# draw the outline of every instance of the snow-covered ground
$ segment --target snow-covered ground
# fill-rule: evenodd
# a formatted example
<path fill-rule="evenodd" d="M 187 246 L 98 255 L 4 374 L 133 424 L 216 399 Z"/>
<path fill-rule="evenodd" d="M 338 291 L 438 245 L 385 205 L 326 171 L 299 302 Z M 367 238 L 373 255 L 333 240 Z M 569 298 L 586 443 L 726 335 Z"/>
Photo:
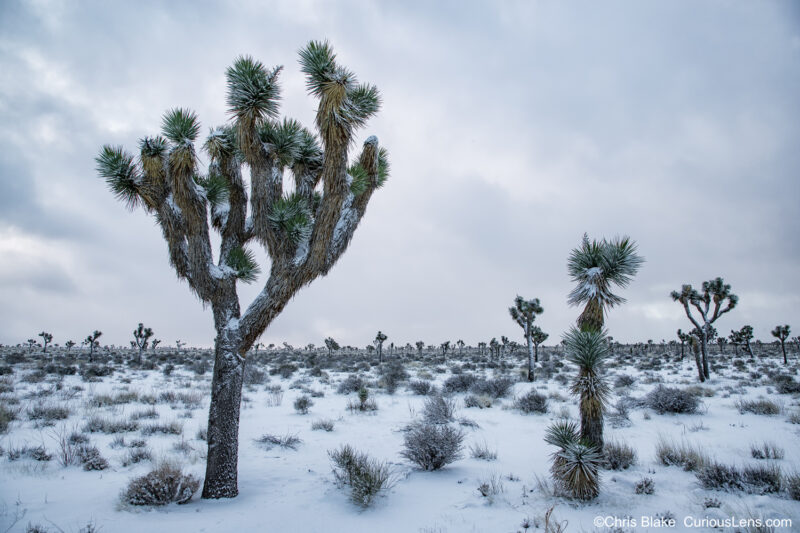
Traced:
<path fill-rule="evenodd" d="M 798 376 L 797 362 L 784 369 L 777 356 L 745 362 L 746 370 L 715 354 L 711 361 L 726 361 L 702 387 L 706 388 L 698 415 L 659 414 L 645 407 L 630 409 L 630 426 L 614 428 L 606 421 L 606 440 L 624 441 L 637 451 L 637 464 L 620 471 L 602 470 L 600 497 L 589 503 L 571 501 L 546 491 L 552 448 L 542 440 L 548 423 L 566 415 L 578 419 L 577 405 L 560 375 L 570 379 L 575 373 L 567 364 L 554 376 L 539 378 L 535 383 L 517 382 L 509 396 L 495 401 L 491 409 L 465 408 L 463 393 L 453 395 L 460 407 L 456 417 L 471 419 L 478 427 L 465 427 L 464 457 L 436 472 L 422 471 L 401 457 L 405 425 L 419 418 L 426 398 L 409 392 L 403 382 L 393 395 L 378 387 L 378 364 L 359 374 L 368 381 L 379 410 L 368 413 L 348 411 L 347 404 L 357 396 L 336 393 L 338 384 L 349 375 L 323 363 L 323 376 L 312 377 L 304 365 L 288 379 L 272 374 L 266 383 L 247 386 L 241 415 L 238 498 L 218 501 L 201 500 L 198 492 L 188 504 L 138 509 L 120 504 L 120 494 L 131 479 L 149 472 L 152 462 L 121 466 L 128 449 L 111 446 L 116 434 L 86 433 L 111 466 L 103 471 L 85 471 L 79 466 L 61 467 L 56 457 L 58 432 L 80 431 L 92 414 L 125 420 L 152 407 L 147 403 L 164 392 L 187 393 L 189 404 L 156 402 L 157 419 L 140 419 L 140 424 L 175 422 L 182 424 L 182 435 L 142 435 L 141 430 L 122 434 L 127 442 L 144 438 L 154 457 L 179 459 L 186 471 L 203 478 L 205 445 L 197 436 L 207 423 L 210 371 L 201 376 L 180 365 L 168 377 L 159 369 L 140 370 L 117 364 L 112 375 L 90 383 L 75 375 L 24 380 L 35 368 L 36 358 L 12 365 L 14 374 L 2 376 L 0 402 L 19 413 L 0 440 L 0 531 L 25 531 L 30 523 L 52 531 L 77 532 L 91 523 L 102 532 L 252 531 L 299 532 L 517 532 L 530 523 L 530 531 L 544 530 L 546 512 L 553 508 L 549 525 L 561 524 L 565 531 L 706 531 L 714 528 L 685 526 L 687 519 L 750 517 L 791 519 L 793 524 L 775 531 L 800 531 L 800 504 L 784 492 L 762 495 L 701 489 L 694 473 L 659 463 L 654 450 L 660 437 L 692 443 L 720 462 L 741 466 L 761 462 L 751 457 L 750 445 L 771 441 L 786 451 L 783 459 L 775 460 L 785 474 L 800 470 L 798 397 L 775 392 L 765 368 Z M 367 510 L 355 506 L 334 482 L 328 451 L 346 443 L 392 465 L 397 482 Z M 635 379 L 632 386 L 614 388 L 613 405 L 623 394 L 641 399 L 659 383 L 682 388 L 698 384 L 693 361 L 654 353 L 631 356 L 625 347 L 606 371 L 611 384 L 622 373 Z M 475 354 L 432 364 L 432 357 L 404 363 L 411 379 L 429 376 L 439 385 L 465 360 L 474 361 L 466 371 L 490 378 L 501 375 L 518 377 L 523 357 L 508 357 L 514 368 L 485 368 L 488 357 Z M 513 399 L 533 388 L 549 396 L 549 413 L 526 415 L 513 408 Z M 43 428 L 27 418 L 28 410 L 39 404 L 67 406 L 70 417 Z M 735 401 L 764 397 L 782 405 L 780 415 L 740 414 Z M 266 450 L 254 440 L 264 434 L 295 434 L 303 442 L 294 450 L 277 447 Z M 55 457 L 47 463 L 25 458 L 9 461 L 9 451 L 25 446 L 43 445 Z M 141 399 L 103 407 L 93 406 L 93 397 L 132 391 Z M 491 498 L 480 495 L 478 485 L 494 475 L 501 481 L 503 491 Z M 484 443 L 497 452 L 497 460 L 487 461 L 470 457 L 470 445 Z M 295 398 L 313 391 L 320 393 L 306 416 L 293 408 Z M 674 517 L 675 527 L 647 527 L 641 517 Z M 653 495 L 636 494 L 634 485 L 646 476 L 656 483 Z M 312 421 L 330 419 L 336 424 L 332 432 L 312 430 Z M 284 393 L 278 406 L 267 387 L 280 385 Z M 707 499 L 717 499 L 721 506 L 706 508 Z M 653 359 L 665 362 L 648 369 Z"/>

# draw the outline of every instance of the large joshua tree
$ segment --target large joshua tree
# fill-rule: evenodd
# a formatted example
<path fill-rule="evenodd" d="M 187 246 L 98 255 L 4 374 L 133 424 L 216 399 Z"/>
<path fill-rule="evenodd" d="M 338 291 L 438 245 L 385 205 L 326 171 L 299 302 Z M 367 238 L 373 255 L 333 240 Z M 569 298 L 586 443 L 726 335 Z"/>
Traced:
<path fill-rule="evenodd" d="M 778 325 L 771 332 L 772 335 L 780 341 L 781 348 L 783 354 L 784 364 L 788 364 L 786 352 L 785 347 L 785 342 L 788 337 L 789 339 L 790 331 L 790 325 Z"/>
<path fill-rule="evenodd" d="M 731 292 L 731 285 L 725 284 L 721 276 L 712 280 L 703 282 L 699 292 L 689 284 L 683 285 L 681 291 L 674 291 L 670 294 L 673 300 L 681 303 L 688 318 L 696 328 L 695 332 L 700 340 L 701 356 L 701 361 L 697 361 L 699 378 L 702 383 L 710 377 L 707 353 L 707 345 L 712 336 L 712 324 L 724 314 L 732 310 L 738 304 L 738 297 Z M 697 311 L 700 317 L 693 316 L 690 306 Z"/>
<path fill-rule="evenodd" d="M 637 254 L 637 244 L 628 237 L 617 238 L 613 240 L 592 241 L 584 234 L 581 246 L 572 251 L 568 260 L 568 272 L 577 286 L 569 295 L 568 301 L 572 305 L 586 305 L 577 321 L 577 328 L 573 327 L 564 337 L 568 359 L 578 366 L 578 373 L 572 385 L 572 392 L 580 398 L 581 438 L 587 444 L 603 450 L 603 416 L 608 394 L 608 386 L 602 374 L 602 364 L 609 354 L 609 345 L 604 328 L 604 315 L 607 310 L 626 301 L 611 291 L 613 286 L 627 287 L 645 260 Z"/>
<path fill-rule="evenodd" d="M 380 97 L 376 86 L 358 83 L 354 74 L 339 64 L 329 43 L 312 41 L 300 51 L 300 62 L 310 94 L 317 98 L 316 129 L 319 137 L 292 119 L 278 120 L 280 89 L 278 79 L 282 67 L 268 68 L 251 57 L 238 57 L 227 71 L 227 101 L 230 123 L 211 129 L 203 147 L 210 160 L 206 174 L 201 173 L 195 144 L 201 128 L 195 113 L 186 109 L 172 109 L 163 116 L 162 135 L 142 138 L 138 160 L 120 147 L 104 146 L 97 159 L 98 170 L 116 196 L 132 208 L 140 205 L 157 220 L 168 246 L 171 266 L 203 303 L 212 308 L 215 330 L 215 357 L 209 414 L 207 463 L 203 494 L 204 499 L 237 496 L 238 430 L 245 354 L 300 288 L 327 274 L 348 246 L 374 192 L 388 176 L 387 155 L 374 136 L 367 138 L 359 155 L 351 163 L 348 158 L 357 131 L 380 109 Z M 260 270 L 247 246 L 254 241 L 264 247 L 270 259 L 270 270 L 262 290 L 242 313 L 237 292 L 237 282 L 255 282 Z M 210 229 L 220 234 L 220 246 L 216 257 L 212 252 Z M 290 169 L 294 185 L 285 186 L 284 170 Z M 249 169 L 249 192 L 245 171 Z"/>
<path fill-rule="evenodd" d="M 528 371 L 527 378 L 529 382 L 534 381 L 534 358 L 533 335 L 533 323 L 537 315 L 543 313 L 543 309 L 538 298 L 534 298 L 530 300 L 526 300 L 521 296 L 517 295 L 514 301 L 514 306 L 509 308 L 509 312 L 512 319 L 523 329 L 525 338 L 527 342 L 528 354 Z"/>

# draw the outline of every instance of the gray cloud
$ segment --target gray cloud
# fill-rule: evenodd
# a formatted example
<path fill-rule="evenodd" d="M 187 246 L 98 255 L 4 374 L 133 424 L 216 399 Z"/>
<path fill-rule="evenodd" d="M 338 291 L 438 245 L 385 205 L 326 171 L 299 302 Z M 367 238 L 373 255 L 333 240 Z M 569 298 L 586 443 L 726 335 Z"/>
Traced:
<path fill-rule="evenodd" d="M 397 343 L 463 338 L 470 343 L 501 335 L 520 337 L 506 310 L 516 294 L 541 298 L 546 310 L 539 320 L 554 340 L 579 314 L 567 306 L 566 256 L 585 231 L 595 237 L 631 234 L 648 261 L 625 295 L 629 303 L 610 313 L 609 326 L 616 339 L 669 339 L 687 322 L 667 295 L 681 284 L 723 275 L 741 296 L 740 308 L 726 316 L 721 331 L 751 321 L 762 339 L 776 323 L 798 323 L 800 244 L 797 238 L 800 155 L 795 144 L 800 135 L 800 18 L 796 3 L 619 3 L 571 5 L 522 2 L 334 2 L 241 3 L 234 12 L 220 2 L 113 5 L 100 2 L 5 3 L 0 7 L 0 143 L 0 244 L 32 247 L 37 252 L 2 258 L 0 342 L 19 342 L 46 327 L 63 340 L 102 328 L 106 341 L 123 344 L 138 321 L 148 322 L 168 343 L 180 338 L 208 346 L 213 340 L 210 317 L 169 269 L 159 231 L 142 212 L 129 213 L 112 198 L 94 172 L 94 157 L 103 142 L 134 148 L 137 138 L 158 130 L 162 113 L 171 106 L 193 107 L 206 127 L 225 122 L 224 69 L 237 54 L 250 53 L 269 64 L 285 64 L 283 111 L 311 125 L 314 107 L 296 63 L 296 52 L 308 39 L 330 38 L 343 62 L 383 91 L 384 108 L 362 134 L 376 133 L 392 154 L 393 178 L 375 198 L 348 252 L 330 274 L 299 293 L 265 334 L 266 342 L 318 343 L 329 334 L 348 344 L 364 345 L 382 328 Z M 245 305 L 258 291 L 254 285 L 240 290 Z"/>

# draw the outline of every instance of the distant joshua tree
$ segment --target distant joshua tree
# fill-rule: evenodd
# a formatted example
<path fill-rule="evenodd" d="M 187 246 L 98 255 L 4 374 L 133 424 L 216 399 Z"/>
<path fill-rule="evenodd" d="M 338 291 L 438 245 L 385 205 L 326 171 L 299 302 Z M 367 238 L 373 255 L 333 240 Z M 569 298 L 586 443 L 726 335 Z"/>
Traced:
<path fill-rule="evenodd" d="M 277 80 L 283 67 L 269 69 L 251 57 L 238 57 L 227 71 L 227 101 L 231 124 L 212 129 L 203 147 L 210 161 L 207 174 L 202 174 L 195 144 L 201 129 L 196 114 L 188 109 L 172 109 L 163 116 L 162 136 L 142 138 L 139 158 L 118 147 L 104 146 L 97 158 L 98 170 L 116 196 L 131 208 L 141 205 L 156 218 L 168 246 L 171 265 L 203 303 L 212 308 L 216 336 L 208 430 L 204 498 L 235 497 L 238 493 L 238 435 L 244 364 L 248 350 L 302 287 L 327 274 L 346 250 L 372 196 L 388 177 L 388 156 L 374 136 L 367 138 L 359 155 L 351 163 L 349 151 L 356 143 L 356 132 L 380 109 L 380 96 L 376 86 L 358 83 L 354 73 L 337 63 L 332 47 L 326 42 L 312 41 L 300 51 L 301 70 L 306 74 L 308 91 L 319 100 L 315 121 L 319 137 L 292 119 L 279 120 L 280 87 Z M 270 273 L 261 292 L 243 313 L 240 306 L 236 283 L 256 281 L 260 269 L 247 245 L 254 241 L 264 246 L 270 258 Z M 290 168 L 294 179 L 293 192 L 284 191 L 284 169 Z M 219 253 L 212 253 L 211 229 L 221 234 Z M 249 181 L 243 178 L 244 165 L 249 169 Z"/>
<path fill-rule="evenodd" d="M 531 336 L 532 342 L 534 346 L 534 361 L 538 363 L 538 348 L 543 342 L 549 338 L 549 334 L 544 332 L 539 326 L 534 325 L 531 329 Z"/>
<path fill-rule="evenodd" d="M 534 357 L 538 362 L 538 352 L 535 357 L 533 343 L 533 324 L 537 315 L 542 314 L 544 310 L 538 298 L 526 300 L 521 296 L 517 295 L 514 301 L 514 306 L 509 308 L 509 313 L 511 317 L 523 330 L 525 338 L 527 342 L 528 354 L 528 369 L 527 378 L 529 382 L 534 381 Z"/>
<path fill-rule="evenodd" d="M 93 356 L 96 348 L 99 347 L 99 343 L 97 339 L 102 335 L 102 331 L 96 330 L 91 334 L 87 336 L 87 337 L 83 342 L 84 344 L 89 346 L 90 351 L 89 356 L 89 362 L 93 362 Z"/>
<path fill-rule="evenodd" d="M 730 343 L 734 346 L 736 355 L 738 355 L 738 346 L 744 344 L 746 350 L 751 357 L 754 357 L 750 343 L 753 337 L 753 327 L 746 325 L 739 330 L 740 331 L 732 330 L 728 338 Z"/>
<path fill-rule="evenodd" d="M 496 338 L 492 338 L 489 343 L 490 350 L 491 352 L 491 356 L 499 359 L 500 353 L 501 345 L 497 340 Z"/>
<path fill-rule="evenodd" d="M 72 346 L 73 348 L 76 344 L 74 341 L 70 340 L 68 340 L 65 344 L 66 349 L 67 347 L 67 352 L 70 353 Z"/>
<path fill-rule="evenodd" d="M 379 363 L 383 363 L 382 356 L 382 349 L 384 341 L 386 341 L 388 337 L 379 330 L 374 340 L 374 345 L 377 351 L 379 358 Z"/>
<path fill-rule="evenodd" d="M 331 356 L 334 351 L 338 351 L 340 349 L 340 345 L 331 337 L 329 337 L 324 340 L 324 343 L 329 352 L 329 356 L 330 354 Z"/>
<path fill-rule="evenodd" d="M 42 332 L 37 335 L 43 338 L 43 351 L 45 354 L 47 350 L 47 346 L 52 342 L 53 337 L 50 333 L 42 331 Z"/>
<path fill-rule="evenodd" d="M 479 342 L 477 345 L 477 346 L 479 350 L 479 355 L 483 355 L 487 346 L 487 343 L 485 342 Z"/>
<path fill-rule="evenodd" d="M 132 347 L 139 350 L 138 351 L 136 362 L 141 364 L 142 357 L 142 353 L 148 348 L 149 340 L 154 334 L 152 329 L 148 327 L 144 327 L 143 323 L 139 323 L 137 328 L 133 332 L 134 340 L 130 342 Z"/>
<path fill-rule="evenodd" d="M 677 329 L 677 336 L 680 341 L 680 360 L 682 361 L 684 357 L 684 347 L 685 343 L 689 342 L 692 335 L 682 332 L 682 329 Z"/>
<path fill-rule="evenodd" d="M 772 336 L 778 339 L 780 343 L 783 355 L 785 365 L 788 364 L 786 352 L 785 347 L 785 342 L 788 337 L 789 339 L 790 331 L 790 325 L 778 325 L 771 332 Z"/>
<path fill-rule="evenodd" d="M 33 347 L 37 345 L 37 341 L 35 339 L 31 338 L 30 338 L 26 341 L 29 347 L 29 353 L 31 353 L 33 349 Z"/>
<path fill-rule="evenodd" d="M 721 356 L 724 352 L 724 348 L 726 344 L 727 340 L 724 336 L 718 336 L 716 340 L 717 343 L 719 348 L 719 353 Z"/>
<path fill-rule="evenodd" d="M 152 339 L 154 340 L 150 341 L 150 345 L 152 350 L 155 351 L 157 347 L 162 341 L 159 339 Z"/>
<path fill-rule="evenodd" d="M 416 348 L 418 352 L 418 354 L 421 358 L 425 344 L 424 342 L 420 340 L 415 343 Z"/>
<path fill-rule="evenodd" d="M 681 291 L 674 291 L 670 294 L 673 300 L 681 303 L 687 316 L 695 327 L 700 341 L 702 362 L 696 359 L 700 381 L 703 382 L 710 377 L 707 353 L 707 345 L 710 338 L 711 326 L 719 317 L 735 308 L 738 302 L 738 296 L 732 293 L 730 285 L 724 283 L 720 276 L 712 280 L 703 282 L 700 293 L 689 284 L 683 285 Z M 699 319 L 693 316 L 690 305 L 699 313 Z"/>
<path fill-rule="evenodd" d="M 626 236 L 612 240 L 592 241 L 584 234 L 581 246 L 571 251 L 567 265 L 569 274 L 577 285 L 569 295 L 568 302 L 572 305 L 586 304 L 577 321 L 577 328 L 573 327 L 564 337 L 567 358 L 578 366 L 578 373 L 572 385 L 572 393 L 580 398 L 579 408 L 581 417 L 581 440 L 590 447 L 595 447 L 601 453 L 603 449 L 603 415 L 609 393 L 609 387 L 601 373 L 603 361 L 609 356 L 609 345 L 604 328 L 604 315 L 607 310 L 626 301 L 611 291 L 613 285 L 627 287 L 645 260 L 637 254 L 637 244 Z"/>
<path fill-rule="evenodd" d="M 451 344 L 449 340 L 444 342 L 440 344 L 440 349 L 442 350 L 442 354 L 445 359 Z"/>
<path fill-rule="evenodd" d="M 465 342 L 461 339 L 460 339 L 456 341 L 456 345 L 458 346 L 459 350 L 459 354 L 461 354 L 463 353 L 463 349 L 465 345 Z"/>

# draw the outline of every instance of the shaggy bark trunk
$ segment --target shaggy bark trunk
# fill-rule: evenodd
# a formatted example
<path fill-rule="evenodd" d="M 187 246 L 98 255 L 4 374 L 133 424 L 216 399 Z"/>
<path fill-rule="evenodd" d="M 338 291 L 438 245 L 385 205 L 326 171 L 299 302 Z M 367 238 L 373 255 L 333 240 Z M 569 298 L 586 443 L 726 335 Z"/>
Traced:
<path fill-rule="evenodd" d="M 597 416 L 593 416 L 587 413 L 581 412 L 581 437 L 586 443 L 597 447 L 602 452 L 604 444 L 603 433 L 604 420 L 602 412 Z"/>
<path fill-rule="evenodd" d="M 710 377 L 708 361 L 707 354 L 707 334 L 704 328 L 703 335 L 701 341 L 702 361 L 702 365 L 704 377 L 707 379 Z"/>
<path fill-rule="evenodd" d="M 784 363 L 785 365 L 788 364 L 787 358 L 784 341 L 782 339 L 781 342 L 781 346 L 783 354 Z"/>
<path fill-rule="evenodd" d="M 212 390 L 207 433 L 208 450 L 206 475 L 202 494 L 202 498 L 231 498 L 238 495 L 238 442 L 240 410 L 245 359 L 240 356 L 238 333 L 228 329 L 219 332 L 215 344 L 215 361 L 212 382 Z"/>
<path fill-rule="evenodd" d="M 528 351 L 528 381 L 530 382 L 534 381 L 534 353 L 533 346 L 530 329 L 529 323 L 526 329 L 526 336 Z"/>

